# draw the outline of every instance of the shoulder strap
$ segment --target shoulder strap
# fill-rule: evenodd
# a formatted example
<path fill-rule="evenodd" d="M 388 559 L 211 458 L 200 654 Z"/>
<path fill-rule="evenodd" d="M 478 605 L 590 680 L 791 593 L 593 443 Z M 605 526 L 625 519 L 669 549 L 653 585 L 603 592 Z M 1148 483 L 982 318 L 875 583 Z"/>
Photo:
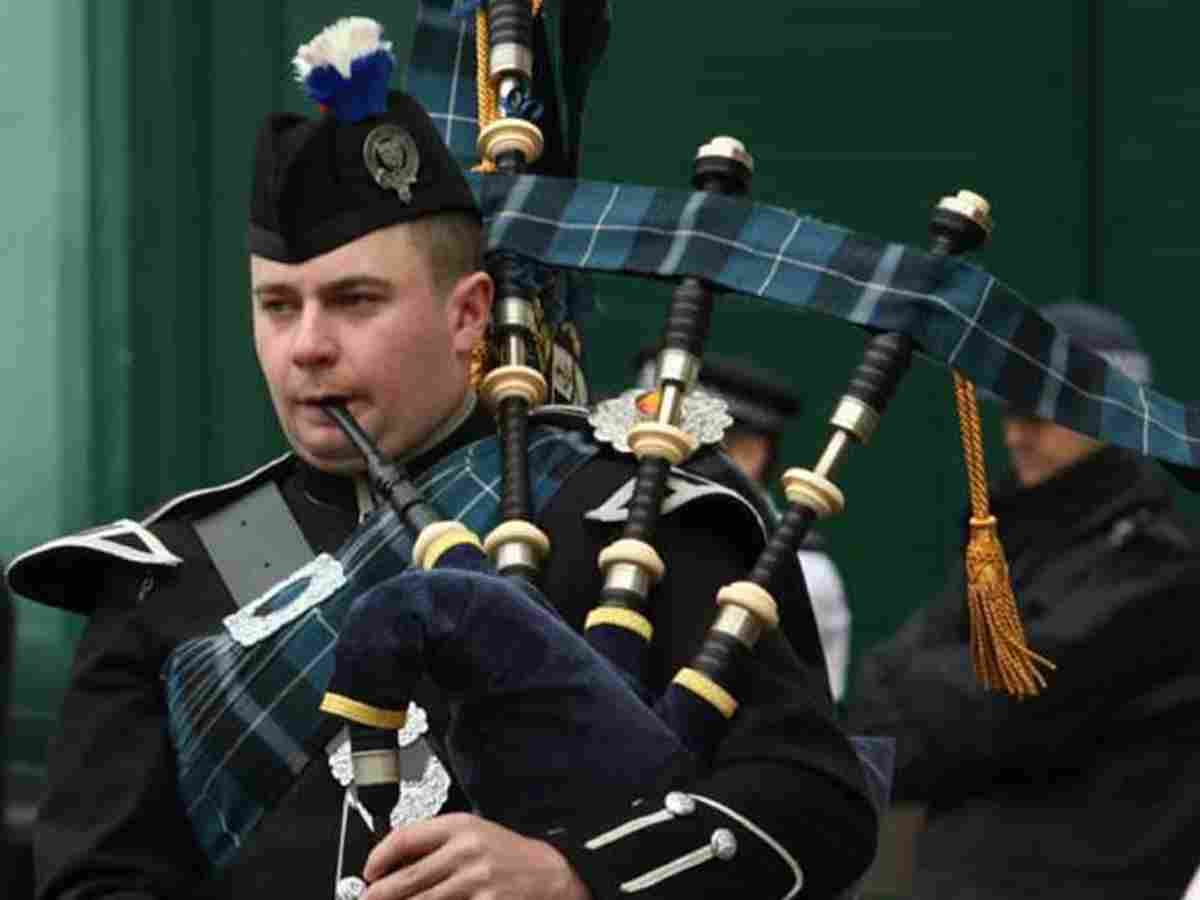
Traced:
<path fill-rule="evenodd" d="M 268 589 L 313 559 L 314 553 L 306 540 L 275 482 L 269 479 L 233 503 L 195 520 L 193 526 L 227 588 L 239 607 L 261 595 Z"/>

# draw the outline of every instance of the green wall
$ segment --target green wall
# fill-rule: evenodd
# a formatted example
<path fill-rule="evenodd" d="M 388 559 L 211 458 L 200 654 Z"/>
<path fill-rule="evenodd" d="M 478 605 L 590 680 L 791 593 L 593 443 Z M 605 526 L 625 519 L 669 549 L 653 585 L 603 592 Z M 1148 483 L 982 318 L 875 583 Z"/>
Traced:
<path fill-rule="evenodd" d="M 1190 268 L 1200 249 L 1192 216 L 1191 160 L 1200 150 L 1200 88 L 1187 64 L 1200 15 L 1189 2 L 966 4 L 955 0 L 775 2 L 735 9 L 669 3 L 617 3 L 609 55 L 595 77 L 583 160 L 586 177 L 684 187 L 695 147 L 714 134 L 738 135 L 757 158 L 754 197 L 895 240 L 923 245 L 928 212 L 939 196 L 966 187 L 992 199 L 998 229 L 978 261 L 1035 303 L 1077 294 L 1108 303 L 1133 319 L 1158 361 L 1159 383 L 1173 396 L 1191 397 L 1191 344 L 1200 316 L 1189 295 Z M 9 410 L 0 555 L 11 555 L 58 533 L 136 511 L 169 494 L 236 476 L 282 448 L 249 343 L 243 234 L 253 132 L 266 110 L 306 108 L 287 67 L 295 46 L 348 8 L 322 0 L 192 2 L 188 0 L 0 0 L 4 13 L 0 115 L 8 180 L 0 270 L 10 294 L 1 309 L 4 408 Z M 965 492 L 949 376 L 944 370 L 919 361 L 871 446 L 856 453 L 840 475 L 849 508 L 825 530 L 848 583 L 858 651 L 887 634 L 938 587 Z M 860 354 L 863 335 L 833 320 L 787 313 L 735 296 L 722 301 L 714 319 L 713 350 L 750 354 L 790 378 L 808 404 L 783 447 L 790 464 L 811 465 L 824 439 L 826 417 Z M 36 767 L 79 623 L 20 601 L 15 734 L 20 765 Z M 670 293 L 665 285 L 602 279 L 587 354 L 597 391 L 623 386 L 635 348 L 655 337 Z M 410 3 L 363 0 L 351 11 L 382 19 L 402 54 L 411 30 Z M 992 470 L 1003 466 L 992 413 L 989 417 Z"/>
<path fill-rule="evenodd" d="M 0 557 L 7 558 L 68 524 L 84 521 L 92 504 L 87 458 L 96 412 L 90 400 L 90 330 L 86 315 L 90 275 L 87 213 L 89 202 L 86 31 L 82 7 L 69 3 L 12 3 L 3 3 L 4 47 L 0 57 L 0 128 L 3 134 L 4 199 L 0 207 L 0 282 L 5 288 L 0 310 L 0 406 L 6 422 L 0 446 Z M 9 733 L 13 798 L 23 803 L 39 775 L 42 737 L 52 724 L 66 673 L 64 663 L 78 625 L 61 615 L 20 602 L 16 622 L 17 654 Z M 18 822 L 30 813 L 28 807 L 15 810 Z"/>

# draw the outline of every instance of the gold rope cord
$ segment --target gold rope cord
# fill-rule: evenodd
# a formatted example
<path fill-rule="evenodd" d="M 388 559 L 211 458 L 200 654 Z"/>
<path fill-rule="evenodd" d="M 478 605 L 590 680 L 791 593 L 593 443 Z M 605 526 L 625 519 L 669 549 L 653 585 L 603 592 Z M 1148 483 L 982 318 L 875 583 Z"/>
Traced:
<path fill-rule="evenodd" d="M 489 342 L 485 332 L 475 343 L 471 351 L 469 362 L 469 382 L 473 390 L 478 390 L 490 368 L 490 355 Z"/>
<path fill-rule="evenodd" d="M 481 5 L 476 14 L 476 63 L 478 128 L 480 133 L 497 119 L 498 98 L 496 86 L 491 83 L 489 60 L 490 56 L 489 41 L 489 26 L 486 5 Z M 495 172 L 495 165 L 490 159 L 483 159 L 472 170 L 480 172 Z"/>
<path fill-rule="evenodd" d="M 499 114 L 498 87 L 490 81 L 490 34 L 486 4 L 481 4 L 476 13 L 476 64 L 478 128 L 481 132 L 495 121 Z M 490 366 L 490 342 L 485 334 L 477 342 L 471 353 L 469 374 L 472 387 L 478 389 Z M 486 157 L 471 169 L 476 172 L 489 173 L 495 172 L 495 164 Z M 540 12 L 544 0 L 532 0 L 531 10 L 535 18 Z"/>
<path fill-rule="evenodd" d="M 974 384 L 954 370 L 955 393 L 970 491 L 970 536 L 966 552 L 966 568 L 972 662 L 977 676 L 987 690 L 1001 690 L 1018 697 L 1036 696 L 1047 683 L 1038 666 L 1054 669 L 1054 663 L 1029 649 L 1017 610 L 1004 551 L 997 534 L 996 519 L 990 512 L 984 460 L 982 433 Z"/>
<path fill-rule="evenodd" d="M 489 58 L 489 28 L 486 6 L 481 5 L 476 14 L 476 63 L 478 127 L 480 132 L 494 121 L 497 115 L 497 96 L 495 87 L 490 83 Z M 484 333 L 472 349 L 469 373 L 472 387 L 478 390 L 489 367 L 489 337 Z M 471 171 L 488 173 L 496 170 L 491 160 L 484 158 Z"/>
<path fill-rule="evenodd" d="M 481 132 L 498 118 L 498 105 L 497 86 L 491 83 L 489 62 L 490 58 L 489 24 L 486 4 L 481 4 L 476 13 L 476 63 L 478 128 Z M 484 159 L 472 169 L 479 172 L 495 172 L 495 166 L 491 160 Z M 532 16 L 537 17 L 543 4 L 543 0 L 532 0 Z"/>

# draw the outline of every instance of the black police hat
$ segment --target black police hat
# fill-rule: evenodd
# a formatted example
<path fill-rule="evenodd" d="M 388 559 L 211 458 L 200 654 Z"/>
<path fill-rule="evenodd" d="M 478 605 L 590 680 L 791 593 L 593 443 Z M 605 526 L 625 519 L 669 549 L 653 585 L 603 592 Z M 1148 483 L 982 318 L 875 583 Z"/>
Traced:
<path fill-rule="evenodd" d="M 343 19 L 300 48 L 295 62 L 310 95 L 321 104 L 322 112 L 316 119 L 293 114 L 273 114 L 266 119 L 258 134 L 251 201 L 248 251 L 276 261 L 295 264 L 330 251 L 375 230 L 440 212 L 459 211 L 480 215 L 469 185 L 426 111 L 408 94 L 387 89 L 394 61 L 388 43 L 379 41 L 380 25 L 366 18 Z"/>
<path fill-rule="evenodd" d="M 802 405 L 799 395 L 784 381 L 772 373 L 745 360 L 710 353 L 704 355 L 699 378 L 700 387 L 707 392 L 718 396 L 728 404 L 730 414 L 738 425 L 776 437 L 782 433 L 789 419 L 800 412 Z M 639 350 L 635 359 L 637 381 L 640 386 L 650 387 L 654 385 L 657 348 L 644 347 Z"/>

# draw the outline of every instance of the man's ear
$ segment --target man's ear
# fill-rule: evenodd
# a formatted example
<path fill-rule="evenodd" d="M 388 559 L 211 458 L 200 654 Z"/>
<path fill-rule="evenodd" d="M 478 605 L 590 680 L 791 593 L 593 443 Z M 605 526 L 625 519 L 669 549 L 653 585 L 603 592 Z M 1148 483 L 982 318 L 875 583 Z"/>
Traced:
<path fill-rule="evenodd" d="M 445 305 L 454 351 L 468 354 L 487 330 L 494 294 L 494 282 L 485 271 L 477 271 L 459 279 L 452 289 Z"/>

